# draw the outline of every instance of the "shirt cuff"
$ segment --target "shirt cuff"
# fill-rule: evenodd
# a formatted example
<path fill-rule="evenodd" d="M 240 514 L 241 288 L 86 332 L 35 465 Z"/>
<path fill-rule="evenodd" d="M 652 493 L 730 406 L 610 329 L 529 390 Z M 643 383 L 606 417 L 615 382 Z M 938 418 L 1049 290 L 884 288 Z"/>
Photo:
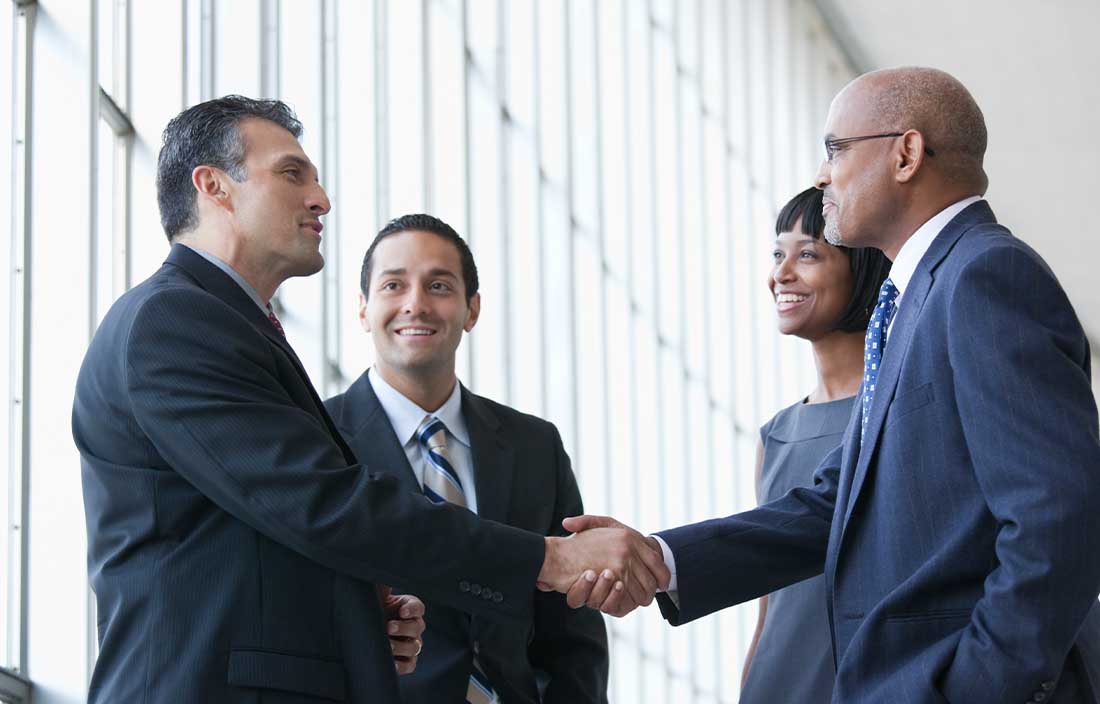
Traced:
<path fill-rule="evenodd" d="M 671 575 L 671 577 L 668 588 L 664 590 L 659 590 L 670 594 L 675 602 L 677 599 L 672 593 L 678 591 L 678 586 L 675 559 L 671 550 L 667 543 L 659 535 L 651 535 L 659 544 L 661 548 L 663 560 Z"/>

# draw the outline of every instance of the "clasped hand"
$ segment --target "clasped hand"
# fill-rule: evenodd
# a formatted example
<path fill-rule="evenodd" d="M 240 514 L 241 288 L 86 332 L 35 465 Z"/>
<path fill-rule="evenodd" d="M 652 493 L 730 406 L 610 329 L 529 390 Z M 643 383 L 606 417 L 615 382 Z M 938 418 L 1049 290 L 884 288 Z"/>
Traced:
<path fill-rule="evenodd" d="M 539 590 L 565 592 L 568 605 L 574 609 L 586 604 L 612 616 L 624 616 L 640 606 L 649 606 L 658 590 L 667 589 L 671 576 L 664 562 L 661 549 L 657 541 L 608 517 L 584 515 L 565 519 L 563 526 L 574 534 L 566 538 L 546 537 L 546 557 L 538 578 Z"/>

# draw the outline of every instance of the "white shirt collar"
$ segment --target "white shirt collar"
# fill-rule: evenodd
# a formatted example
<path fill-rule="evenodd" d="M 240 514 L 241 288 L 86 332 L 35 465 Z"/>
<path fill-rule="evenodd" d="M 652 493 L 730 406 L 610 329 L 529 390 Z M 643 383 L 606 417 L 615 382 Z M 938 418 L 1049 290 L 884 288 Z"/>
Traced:
<path fill-rule="evenodd" d="M 932 243 L 947 224 L 966 207 L 981 200 L 982 196 L 971 196 L 955 203 L 942 210 L 919 227 L 901 247 L 891 267 L 889 277 L 899 291 L 899 297 L 903 294 L 914 273 L 917 266 Z"/>
<path fill-rule="evenodd" d="M 429 413 L 388 384 L 373 366 L 368 373 L 368 379 L 402 446 L 408 445 L 426 415 L 433 415 L 444 423 L 449 434 L 466 446 L 470 446 L 468 431 L 461 409 L 461 385 L 456 381 L 453 391 L 445 403 L 435 413 Z"/>

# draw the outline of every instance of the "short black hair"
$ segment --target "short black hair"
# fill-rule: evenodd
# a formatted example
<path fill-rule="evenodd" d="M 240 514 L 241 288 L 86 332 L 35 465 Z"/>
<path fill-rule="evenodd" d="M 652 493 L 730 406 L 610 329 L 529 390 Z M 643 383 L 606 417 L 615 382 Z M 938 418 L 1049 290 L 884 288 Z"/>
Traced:
<path fill-rule="evenodd" d="M 247 118 L 264 119 L 284 128 L 296 138 L 301 137 L 302 125 L 290 107 L 278 100 L 253 99 L 239 95 L 229 95 L 197 104 L 183 111 L 169 122 L 163 133 L 162 146 L 159 153 L 156 182 L 158 202 L 162 226 L 170 242 L 178 235 L 197 226 L 196 192 L 192 182 L 192 172 L 197 166 L 206 165 L 221 169 L 237 182 L 247 179 L 247 173 L 244 167 L 245 145 L 239 130 L 240 121 Z"/>
<path fill-rule="evenodd" d="M 374 251 L 380 242 L 389 236 L 408 231 L 422 231 L 432 233 L 452 243 L 459 252 L 466 300 L 467 304 L 478 291 L 479 283 L 477 269 L 471 250 L 463 238 L 447 223 L 431 215 L 419 213 L 403 215 L 390 221 L 380 230 L 367 250 L 362 263 L 360 282 L 361 291 L 365 299 L 369 299 L 369 285 L 371 277 Z"/>
<path fill-rule="evenodd" d="M 853 282 L 852 297 L 833 328 L 846 332 L 860 332 L 866 329 L 878 298 L 879 290 L 891 267 L 891 263 L 881 251 L 873 248 L 853 248 L 837 246 L 849 256 Z M 815 187 L 811 187 L 793 197 L 780 211 L 776 221 L 775 234 L 794 231 L 795 225 L 801 221 L 800 232 L 820 240 L 826 223 L 822 212 L 823 202 L 823 191 Z"/>

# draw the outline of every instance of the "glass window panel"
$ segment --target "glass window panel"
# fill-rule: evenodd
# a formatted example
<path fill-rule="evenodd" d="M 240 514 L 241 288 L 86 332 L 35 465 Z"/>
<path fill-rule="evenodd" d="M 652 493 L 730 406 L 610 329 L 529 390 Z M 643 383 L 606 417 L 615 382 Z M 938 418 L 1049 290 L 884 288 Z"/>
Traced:
<path fill-rule="evenodd" d="M 428 207 L 426 188 L 425 139 L 427 130 L 424 96 L 425 82 L 423 16 L 421 2 L 396 1 L 387 3 L 387 44 L 390 51 L 386 66 L 388 73 L 386 80 L 387 96 L 384 105 L 388 136 L 388 153 L 390 208 L 387 219 L 409 213 L 424 212 Z"/>
<path fill-rule="evenodd" d="M 525 412 L 540 414 L 545 413 L 545 341 L 547 329 L 543 314 L 544 306 L 552 304 L 560 305 L 561 298 L 556 295 L 543 299 L 542 245 L 537 205 L 539 186 L 534 145 L 528 134 L 513 126 L 505 134 L 509 144 L 509 183 L 510 205 L 508 212 L 508 266 L 511 273 L 510 310 L 511 403 Z"/>
<path fill-rule="evenodd" d="M 21 467 L 21 444 L 17 438 L 20 404 L 15 401 L 18 367 L 21 356 L 16 348 L 22 336 L 17 326 L 21 324 L 21 297 L 17 295 L 21 280 L 13 274 L 13 258 L 16 217 L 5 217 L 0 223 L 6 241 L 0 248 L 0 270 L 5 274 L 0 279 L 4 303 L 0 307 L 0 369 L 4 370 L 0 380 L 0 432 L 4 447 L 0 475 L 0 617 L 0 668 L 18 667 L 18 629 L 21 600 L 18 540 L 19 533 L 10 529 L 14 521 L 21 519 L 19 508 L 14 504 L 17 475 Z M 13 96 L 15 24 L 13 20 L 16 10 L 13 6 L 1 6 L 0 11 L 0 95 Z M 0 110 L 0 173 L 13 174 L 13 145 L 15 134 L 12 116 L 23 107 L 17 101 L 10 109 Z M 0 213 L 14 214 L 13 207 L 16 196 L 16 183 L 9 179 L 0 179 Z"/>
<path fill-rule="evenodd" d="M 627 166 L 628 202 L 631 207 L 629 220 L 633 225 L 633 230 L 627 233 L 631 256 L 630 280 L 632 297 L 639 309 L 655 315 L 656 278 L 654 274 L 654 240 L 656 229 L 656 200 L 653 182 L 655 175 L 651 73 L 649 69 L 653 61 L 651 49 L 652 35 L 647 16 L 641 3 L 627 2 L 623 6 L 627 14 L 624 30 L 626 43 L 627 107 L 629 141 L 626 150 L 630 160 Z"/>
<path fill-rule="evenodd" d="M 234 0 L 230 2 L 214 2 L 214 38 L 215 96 L 230 94 L 240 94 L 251 97 L 261 96 L 261 0 Z M 308 33 L 309 24 L 297 26 L 303 33 L 296 31 L 284 35 L 282 49 L 292 50 L 294 44 L 305 45 L 316 51 L 317 44 Z M 291 14 L 282 18 L 283 22 L 292 21 L 296 10 L 305 9 L 293 7 L 301 3 L 285 1 L 283 11 Z M 319 124 L 311 127 L 316 130 L 320 128 Z"/>
<path fill-rule="evenodd" d="M 465 159 L 462 147 L 466 135 L 463 89 L 465 66 L 462 38 L 462 22 L 457 7 L 452 3 L 434 2 L 429 5 L 430 28 L 429 33 L 431 102 L 429 112 L 431 129 L 428 143 L 431 149 L 431 169 L 429 174 L 432 212 L 465 235 L 466 211 Z"/>
<path fill-rule="evenodd" d="M 600 145 L 596 127 L 598 98 L 596 83 L 596 39 L 592 0 L 579 0 L 567 5 L 570 12 L 568 57 L 571 88 L 570 103 L 572 110 L 569 123 L 572 148 L 572 184 L 571 197 L 574 217 L 579 224 L 585 236 L 590 237 L 599 229 L 601 204 L 598 182 L 598 161 Z"/>
<path fill-rule="evenodd" d="M 610 421 L 605 403 L 606 395 L 604 360 L 604 298 L 598 250 L 589 240 L 577 239 L 575 246 L 575 284 L 574 313 L 576 320 L 576 353 L 579 361 L 576 372 L 577 414 L 577 455 L 573 458 L 585 501 L 601 506 L 608 504 L 606 475 L 608 471 L 606 460 L 607 426 Z"/>
<path fill-rule="evenodd" d="M 659 327 L 661 335 L 673 345 L 681 345 L 681 318 L 684 309 L 683 288 L 683 228 L 680 223 L 683 213 L 682 165 L 679 160 L 680 146 L 680 132 L 676 66 L 673 48 L 669 35 L 656 31 L 653 44 L 654 52 L 654 126 L 655 142 L 654 191 L 649 195 L 655 203 L 655 215 L 658 269 L 655 284 L 659 314 Z"/>
<path fill-rule="evenodd" d="M 627 109 L 625 88 L 623 27 L 624 11 L 622 0 L 604 0 L 596 4 L 596 31 L 600 72 L 597 99 L 600 103 L 601 159 L 602 170 L 600 187 L 602 192 L 603 230 L 605 265 L 612 275 L 626 281 L 633 231 L 640 220 L 628 202 L 627 183 L 628 159 L 637 157 L 628 153 Z"/>

